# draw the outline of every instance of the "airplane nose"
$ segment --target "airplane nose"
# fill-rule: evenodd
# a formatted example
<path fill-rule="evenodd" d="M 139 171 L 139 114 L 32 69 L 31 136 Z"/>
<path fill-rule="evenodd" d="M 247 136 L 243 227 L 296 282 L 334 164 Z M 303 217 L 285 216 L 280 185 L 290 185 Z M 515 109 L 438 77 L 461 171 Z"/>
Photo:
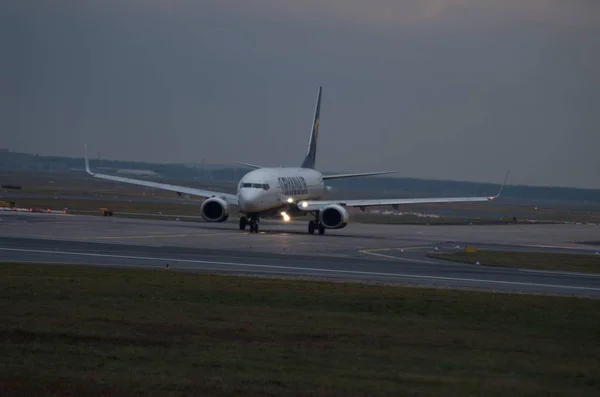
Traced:
<path fill-rule="evenodd" d="M 260 191 L 252 189 L 247 189 L 240 191 L 240 206 L 242 210 L 250 212 L 258 210 L 260 202 L 259 203 L 260 197 Z"/>

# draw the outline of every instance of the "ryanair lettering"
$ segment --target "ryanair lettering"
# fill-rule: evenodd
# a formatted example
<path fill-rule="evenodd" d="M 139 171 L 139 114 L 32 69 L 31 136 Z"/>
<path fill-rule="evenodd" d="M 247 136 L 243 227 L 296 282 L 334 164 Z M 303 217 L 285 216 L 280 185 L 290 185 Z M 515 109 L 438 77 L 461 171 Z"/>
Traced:
<path fill-rule="evenodd" d="M 279 177 L 278 179 L 280 187 L 285 195 L 291 196 L 300 195 L 304 195 L 308 194 L 308 190 L 306 182 L 303 177 Z"/>

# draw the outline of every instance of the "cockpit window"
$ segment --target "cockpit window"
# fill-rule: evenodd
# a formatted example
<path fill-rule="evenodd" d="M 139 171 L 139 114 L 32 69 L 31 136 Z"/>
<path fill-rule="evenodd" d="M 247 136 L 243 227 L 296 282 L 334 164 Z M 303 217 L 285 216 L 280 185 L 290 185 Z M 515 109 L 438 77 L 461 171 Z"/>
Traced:
<path fill-rule="evenodd" d="M 265 190 L 269 190 L 270 186 L 268 184 L 250 183 L 243 183 L 242 186 L 242 188 L 256 188 Z"/>

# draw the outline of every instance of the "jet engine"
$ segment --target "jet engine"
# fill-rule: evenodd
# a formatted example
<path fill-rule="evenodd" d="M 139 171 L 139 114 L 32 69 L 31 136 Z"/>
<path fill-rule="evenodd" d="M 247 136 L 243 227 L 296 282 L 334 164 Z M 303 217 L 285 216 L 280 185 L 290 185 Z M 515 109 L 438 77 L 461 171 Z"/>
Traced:
<path fill-rule="evenodd" d="M 227 203 L 223 199 L 216 197 L 212 197 L 207 199 L 202 203 L 201 208 L 201 217 L 207 221 L 214 222 L 223 222 L 227 220 L 229 215 L 229 207 Z"/>
<path fill-rule="evenodd" d="M 349 220 L 349 215 L 346 209 L 342 206 L 336 204 L 330 205 L 324 208 L 320 212 L 320 221 L 322 225 L 329 229 L 339 229 L 343 228 L 348 224 Z"/>

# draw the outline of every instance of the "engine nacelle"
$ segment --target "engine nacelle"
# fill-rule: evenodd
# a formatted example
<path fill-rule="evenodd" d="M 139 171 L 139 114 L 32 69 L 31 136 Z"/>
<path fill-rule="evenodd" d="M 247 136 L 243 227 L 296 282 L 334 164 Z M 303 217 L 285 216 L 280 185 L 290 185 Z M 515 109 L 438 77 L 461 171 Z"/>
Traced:
<path fill-rule="evenodd" d="M 336 204 L 334 205 L 330 205 L 324 208 L 320 212 L 320 222 L 328 229 L 339 229 L 343 228 L 348 224 L 349 220 L 349 215 L 346 209 L 342 206 Z"/>
<path fill-rule="evenodd" d="M 207 221 L 214 222 L 223 222 L 227 220 L 229 215 L 229 205 L 223 199 L 216 197 L 212 197 L 207 199 L 202 203 L 201 208 L 201 217 Z"/>

